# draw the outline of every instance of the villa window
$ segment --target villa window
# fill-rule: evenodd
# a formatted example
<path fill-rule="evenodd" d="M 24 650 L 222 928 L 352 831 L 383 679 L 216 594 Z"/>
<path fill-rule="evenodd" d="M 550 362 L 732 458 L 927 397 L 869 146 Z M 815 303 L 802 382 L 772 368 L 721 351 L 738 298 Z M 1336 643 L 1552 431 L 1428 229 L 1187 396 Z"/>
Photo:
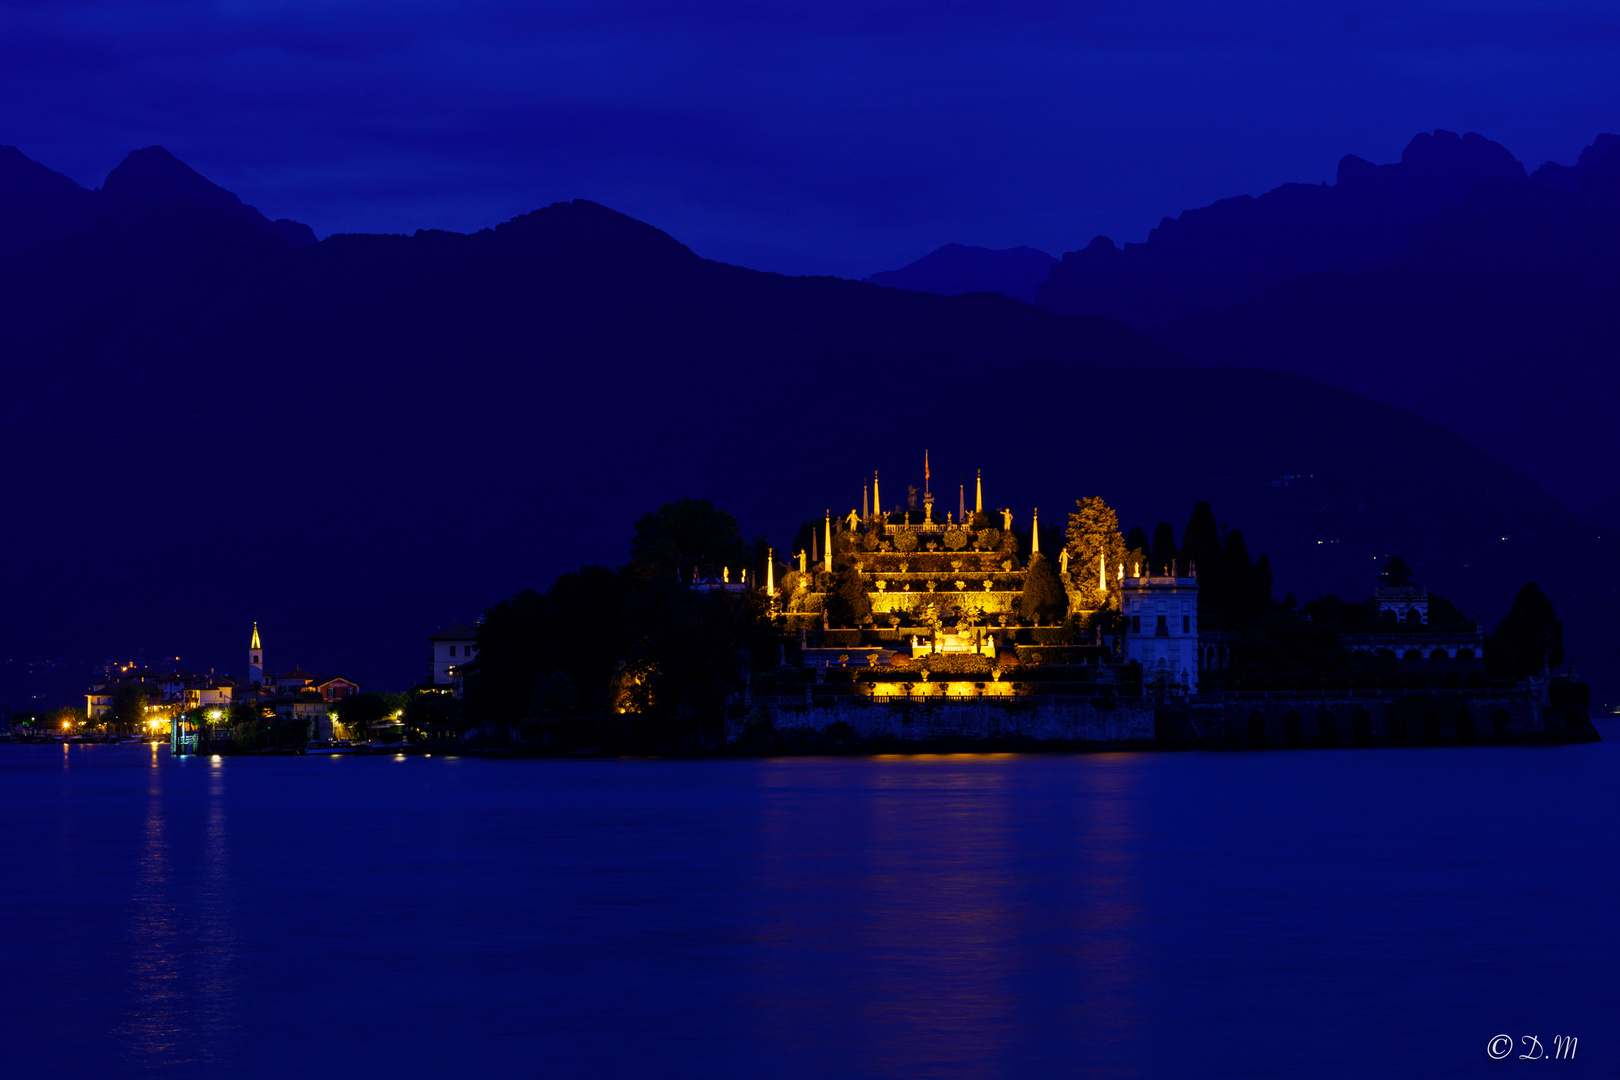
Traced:
<path fill-rule="evenodd" d="M 1182 615 L 1182 633 L 1186 634 L 1190 633 L 1190 624 L 1191 620 L 1189 615 Z"/>
<path fill-rule="evenodd" d="M 1141 619 L 1140 615 L 1133 615 L 1131 618 L 1131 633 L 1141 633 Z"/>

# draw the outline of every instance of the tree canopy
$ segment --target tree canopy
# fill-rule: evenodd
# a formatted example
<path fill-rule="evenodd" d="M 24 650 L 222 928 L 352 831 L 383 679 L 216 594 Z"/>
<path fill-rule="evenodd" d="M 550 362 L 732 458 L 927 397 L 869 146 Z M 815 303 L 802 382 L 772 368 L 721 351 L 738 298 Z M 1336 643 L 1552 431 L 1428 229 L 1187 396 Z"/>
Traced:
<path fill-rule="evenodd" d="M 1060 620 L 1068 609 L 1068 596 L 1051 562 L 1041 552 L 1031 556 L 1025 577 L 1021 600 L 1021 612 L 1025 618 Z"/>
<path fill-rule="evenodd" d="M 1546 667 L 1558 668 L 1564 661 L 1562 626 L 1551 602 L 1535 583 L 1528 583 L 1520 589 L 1508 614 L 1495 628 L 1485 644 L 1487 667 L 1493 677 L 1519 679 L 1540 673 Z"/>
<path fill-rule="evenodd" d="M 646 576 L 688 577 L 696 566 L 741 567 L 747 566 L 748 550 L 733 515 L 715 507 L 707 500 L 684 498 L 649 513 L 636 522 L 630 550 L 630 564 Z"/>
<path fill-rule="evenodd" d="M 1071 559 L 1071 575 L 1078 581 L 1094 587 L 1100 559 L 1106 572 L 1111 603 L 1093 605 L 1117 607 L 1117 566 L 1126 561 L 1127 547 L 1121 536 L 1116 512 L 1100 496 L 1077 500 L 1076 510 L 1070 513 L 1065 544 Z"/>
<path fill-rule="evenodd" d="M 1390 555 L 1379 574 L 1380 583 L 1385 587 L 1401 587 L 1413 583 L 1413 570 L 1400 555 Z"/>
<path fill-rule="evenodd" d="M 871 602 L 860 574 L 853 565 L 841 565 L 835 572 L 826 599 L 827 614 L 833 626 L 844 628 L 859 627 L 870 619 L 872 610 Z"/>
<path fill-rule="evenodd" d="M 123 731 L 134 731 L 145 719 L 145 709 L 149 699 L 147 685 L 139 682 L 127 682 L 114 687 L 108 711 L 102 717 L 103 722 L 113 729 Z"/>
<path fill-rule="evenodd" d="M 1173 566 L 1177 559 L 1178 553 L 1173 526 L 1168 522 L 1160 521 L 1153 532 L 1150 554 L 1150 562 L 1153 571 L 1162 572 Z"/>

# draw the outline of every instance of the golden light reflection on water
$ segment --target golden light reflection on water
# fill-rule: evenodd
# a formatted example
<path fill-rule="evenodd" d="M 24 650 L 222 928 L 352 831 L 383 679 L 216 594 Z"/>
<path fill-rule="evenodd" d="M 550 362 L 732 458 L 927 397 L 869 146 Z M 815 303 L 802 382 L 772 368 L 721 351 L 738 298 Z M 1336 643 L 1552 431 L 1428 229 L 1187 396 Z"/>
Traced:
<path fill-rule="evenodd" d="M 1136 938 L 1143 920 L 1142 888 L 1138 870 L 1140 837 L 1136 784 L 1140 754 L 1119 754 L 1077 759 L 1087 766 L 1076 771 L 1078 786 L 1087 797 L 1077 804 L 1075 826 L 1077 883 L 1081 895 L 1070 916 L 1080 946 L 1075 958 L 1079 993 L 1074 996 L 1073 1024 L 1107 1042 L 1133 1037 L 1142 1023 L 1139 995 L 1143 981 Z"/>
<path fill-rule="evenodd" d="M 1126 755 L 1034 760 L 1003 755 L 886 755 L 873 759 L 787 759 L 764 763 L 759 874 L 767 903 L 765 997 L 761 1020 L 785 1046 L 816 1053 L 805 1032 L 857 1028 L 867 1059 L 840 1064 L 863 1072 L 971 1075 L 992 1071 L 1037 1030 L 1056 1023 L 1073 1030 L 1075 1046 L 1130 1037 L 1141 1025 L 1139 956 L 1135 941 L 1143 917 L 1136 863 L 1135 761 Z M 1085 1062 L 1052 1063 L 1065 1072 Z"/>
<path fill-rule="evenodd" d="M 172 870 L 164 796 L 164 771 L 154 767 L 147 772 L 147 795 L 138 874 L 131 906 L 131 955 L 132 1009 L 120 1031 L 130 1056 L 145 1065 L 161 1067 L 187 1062 L 180 1022 L 184 1007 L 180 945 L 182 914 L 173 893 Z"/>
<path fill-rule="evenodd" d="M 226 771 L 215 762 L 202 779 L 206 790 L 202 837 L 203 854 L 201 879 L 192 883 L 176 880 L 174 846 L 186 832 L 186 796 L 195 790 L 199 775 L 163 768 L 156 745 L 147 775 L 147 798 L 139 871 L 131 906 L 131 1009 L 118 1031 L 131 1061 L 158 1070 L 189 1063 L 222 1063 L 237 1031 L 236 983 L 231 968 L 235 958 L 234 909 L 230 895 L 228 839 L 225 800 Z"/>

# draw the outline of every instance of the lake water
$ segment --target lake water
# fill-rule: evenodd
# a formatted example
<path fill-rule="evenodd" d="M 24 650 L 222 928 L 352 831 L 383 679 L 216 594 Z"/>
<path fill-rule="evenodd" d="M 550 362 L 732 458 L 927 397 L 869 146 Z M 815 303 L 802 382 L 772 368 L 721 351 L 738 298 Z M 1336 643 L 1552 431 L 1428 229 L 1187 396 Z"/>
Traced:
<path fill-rule="evenodd" d="M 1578 1060 L 1544 1071 L 1614 1074 L 1620 1061 L 1620 727 L 1601 724 L 1608 743 L 1570 747 L 685 761 L 494 761 L 445 757 L 170 759 L 165 747 L 0 747 L 5 883 L 0 893 L 0 1069 L 6 1076 L 1105 1077 L 1499 1076 L 1540 1066 L 1486 1058 L 1492 1035 L 1578 1036 Z"/>

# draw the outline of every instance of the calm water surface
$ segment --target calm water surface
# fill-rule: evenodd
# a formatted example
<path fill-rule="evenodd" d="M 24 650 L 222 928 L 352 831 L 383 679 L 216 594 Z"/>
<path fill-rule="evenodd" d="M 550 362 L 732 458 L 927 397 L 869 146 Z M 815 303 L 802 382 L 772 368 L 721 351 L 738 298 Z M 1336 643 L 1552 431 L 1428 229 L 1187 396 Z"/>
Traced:
<path fill-rule="evenodd" d="M 6 1076 L 207 1076 L 1282 1077 L 1484 1075 L 1620 1071 L 1620 728 L 1608 724 L 1604 745 L 1546 748 L 682 761 L 491 761 L 437 758 L 175 759 L 146 747 L 0 747 L 4 888 L 0 892 L 0 1063 Z M 1489 1062 L 1484 1046 L 1494 1034 L 1579 1037 L 1577 1063 Z"/>

